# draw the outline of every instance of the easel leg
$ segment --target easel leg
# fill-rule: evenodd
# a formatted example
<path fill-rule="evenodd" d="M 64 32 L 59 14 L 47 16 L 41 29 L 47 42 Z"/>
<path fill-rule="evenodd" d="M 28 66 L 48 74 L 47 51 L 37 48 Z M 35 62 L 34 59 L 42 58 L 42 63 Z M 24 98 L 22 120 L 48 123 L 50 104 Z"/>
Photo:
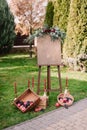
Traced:
<path fill-rule="evenodd" d="M 38 77 L 38 83 L 37 90 L 37 94 L 41 93 L 40 92 L 40 79 L 41 75 L 40 77 L 41 73 L 41 66 L 39 66 L 39 70 Z"/>
<path fill-rule="evenodd" d="M 59 86 L 60 92 L 62 92 L 62 88 L 61 79 L 60 70 L 60 66 L 58 64 L 57 68 L 58 66 L 58 72 L 59 82 Z"/>
<path fill-rule="evenodd" d="M 50 73 L 50 66 L 47 66 L 47 93 L 49 96 L 49 91 L 51 90 L 51 86 Z"/>

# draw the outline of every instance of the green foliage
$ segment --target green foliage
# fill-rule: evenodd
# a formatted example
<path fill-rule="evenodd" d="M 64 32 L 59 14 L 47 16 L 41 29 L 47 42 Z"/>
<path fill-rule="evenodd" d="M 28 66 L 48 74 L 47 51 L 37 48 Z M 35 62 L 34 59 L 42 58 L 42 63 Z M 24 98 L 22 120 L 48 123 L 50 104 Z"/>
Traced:
<path fill-rule="evenodd" d="M 32 41 L 33 41 L 35 37 L 43 37 L 44 35 L 48 35 L 52 38 L 50 39 L 53 40 L 53 41 L 57 39 L 61 39 L 62 43 L 63 43 L 65 36 L 65 32 L 61 31 L 58 27 L 53 27 L 45 26 L 42 28 L 37 30 L 31 35 L 26 39 L 25 40 L 26 43 L 32 43 Z"/>
<path fill-rule="evenodd" d="M 54 26 L 53 25 L 53 21 L 54 11 L 54 6 L 52 1 L 49 1 L 47 6 L 45 19 L 44 23 L 50 27 Z"/>
<path fill-rule="evenodd" d="M 67 57 L 78 57 L 76 56 L 83 53 L 87 53 L 87 41 L 86 43 L 87 39 L 87 1 L 85 0 L 81 1 L 83 0 L 76 1 L 78 0 L 73 1 L 73 0 L 71 2 L 70 9 L 69 20 L 67 30 L 67 34 L 65 43 L 64 48 L 64 56 Z"/>
<path fill-rule="evenodd" d="M 67 56 L 71 57 L 75 57 L 80 54 L 85 53 L 87 54 L 87 0 L 74 0 L 76 1 L 71 0 L 70 10 L 69 17 L 68 25 L 67 30 L 67 34 L 65 43 L 64 48 L 64 55 Z"/>
<path fill-rule="evenodd" d="M 70 0 L 55 0 L 54 5 L 54 14 L 53 25 L 56 26 L 57 26 L 62 29 L 66 32 L 67 28 L 68 18 L 70 3 Z"/>
<path fill-rule="evenodd" d="M 5 53 L 9 51 L 9 50 L 12 46 L 14 42 L 15 35 L 14 30 L 15 26 L 14 23 L 14 19 L 10 11 L 9 10 L 7 3 L 5 0 L 0 0 L 0 53 Z"/>

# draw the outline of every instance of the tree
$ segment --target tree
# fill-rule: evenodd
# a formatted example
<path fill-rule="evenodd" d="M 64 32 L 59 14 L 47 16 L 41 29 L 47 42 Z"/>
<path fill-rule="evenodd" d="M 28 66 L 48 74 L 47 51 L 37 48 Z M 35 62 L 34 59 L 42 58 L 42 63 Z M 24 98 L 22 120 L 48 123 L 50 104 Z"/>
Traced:
<path fill-rule="evenodd" d="M 70 5 L 70 0 L 55 0 L 54 3 L 54 14 L 53 25 L 56 26 L 57 26 L 66 32 L 67 28 L 68 19 L 67 21 L 68 18 L 69 12 L 70 7 L 69 9 Z"/>
<path fill-rule="evenodd" d="M 53 25 L 53 21 L 54 11 L 54 6 L 52 1 L 49 1 L 46 9 L 46 14 L 45 18 L 44 23 L 50 27 L 54 26 Z"/>
<path fill-rule="evenodd" d="M 13 16 L 10 11 L 8 7 L 8 5 L 6 1 L 5 0 L 1 0 L 0 3 L 0 53 L 6 53 L 10 50 L 14 43 L 15 35 L 14 29 L 15 29 L 14 19 Z"/>
<path fill-rule="evenodd" d="M 87 55 L 87 41 L 86 43 L 87 39 L 87 0 L 71 0 L 70 9 L 69 17 L 68 22 L 67 30 L 67 34 L 64 47 L 64 56 L 67 57 L 74 57 L 74 58 L 78 56 L 79 54 L 86 53 Z"/>
<path fill-rule="evenodd" d="M 41 0 L 38 1 L 34 0 L 11 0 L 11 3 L 10 1 L 9 5 L 13 14 L 15 18 L 16 28 L 16 33 L 20 32 L 21 35 L 25 35 L 29 36 L 32 35 L 33 31 L 38 28 L 42 27 L 43 25 L 45 14 L 46 10 L 45 12 L 45 8 L 47 5 L 48 0 L 43 0 L 45 1 Z M 30 57 L 32 57 L 32 46 L 33 42 L 31 43 L 29 43 L 28 39 L 27 42 L 29 44 L 30 48 L 29 47 L 30 53 Z"/>
<path fill-rule="evenodd" d="M 64 59 L 68 59 L 69 62 L 69 59 L 73 59 L 73 67 L 76 71 L 79 67 L 79 70 L 83 71 L 87 71 L 87 1 L 85 0 L 81 1 L 83 0 L 71 0 L 70 6 L 69 21 L 68 19 L 67 33 L 65 43 L 63 49 L 63 55 Z"/>
<path fill-rule="evenodd" d="M 31 33 L 31 27 L 32 29 L 32 30 L 42 27 L 43 25 L 45 14 L 46 11 L 44 10 L 47 8 L 45 8 L 47 5 L 48 0 L 43 0 L 45 1 L 41 0 L 38 1 L 34 0 L 10 0 L 10 3 L 9 0 L 7 0 L 9 4 L 10 9 L 14 16 L 16 27 L 16 33 L 20 32 L 22 36 L 23 35 L 29 35 L 30 31 Z"/>

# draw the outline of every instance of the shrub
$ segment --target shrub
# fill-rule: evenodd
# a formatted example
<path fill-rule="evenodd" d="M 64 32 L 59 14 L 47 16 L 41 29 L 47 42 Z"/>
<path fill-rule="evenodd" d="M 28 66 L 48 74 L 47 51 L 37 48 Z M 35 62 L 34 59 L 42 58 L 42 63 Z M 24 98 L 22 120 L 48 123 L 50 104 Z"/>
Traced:
<path fill-rule="evenodd" d="M 15 30 L 14 18 L 9 9 L 7 2 L 4 0 L 0 0 L 0 53 L 2 54 L 3 53 L 7 53 L 11 48 L 14 43 L 15 35 L 14 28 Z"/>
<path fill-rule="evenodd" d="M 49 25 L 47 26 L 52 27 L 53 26 L 53 22 L 54 10 L 54 6 L 52 1 L 49 1 L 47 6 L 45 19 L 44 24 Z"/>

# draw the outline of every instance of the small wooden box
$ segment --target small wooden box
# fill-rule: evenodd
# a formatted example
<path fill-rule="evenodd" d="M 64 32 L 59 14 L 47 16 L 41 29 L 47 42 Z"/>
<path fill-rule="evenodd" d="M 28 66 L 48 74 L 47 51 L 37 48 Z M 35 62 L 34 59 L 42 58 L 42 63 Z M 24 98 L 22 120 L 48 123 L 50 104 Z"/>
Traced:
<path fill-rule="evenodd" d="M 30 110 L 36 106 L 39 102 L 40 101 L 40 97 L 30 89 L 28 89 L 23 93 L 15 100 L 14 99 L 14 104 L 17 108 L 23 112 L 26 112 Z M 19 107 L 17 103 L 18 101 L 27 102 L 28 101 L 32 102 L 32 104 L 28 106 L 25 110 L 22 110 L 21 107 Z"/>
<path fill-rule="evenodd" d="M 40 96 L 40 101 L 38 105 L 37 106 L 37 107 L 41 107 L 42 109 L 46 109 L 46 108 L 48 104 L 48 96 Z"/>

